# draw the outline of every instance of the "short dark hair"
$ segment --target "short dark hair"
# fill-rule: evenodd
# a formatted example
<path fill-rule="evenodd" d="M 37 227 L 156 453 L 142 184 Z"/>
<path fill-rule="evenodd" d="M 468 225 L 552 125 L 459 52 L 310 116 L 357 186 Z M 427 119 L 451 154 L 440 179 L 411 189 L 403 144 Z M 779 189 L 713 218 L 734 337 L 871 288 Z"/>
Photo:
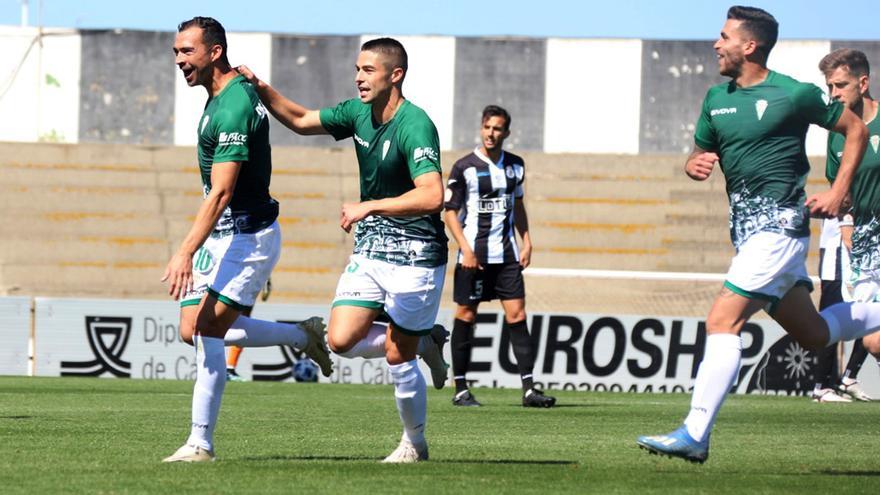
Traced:
<path fill-rule="evenodd" d="M 209 17 L 197 17 L 181 22 L 178 26 L 178 33 L 193 27 L 199 27 L 202 31 L 202 38 L 204 43 L 209 46 L 220 45 L 223 51 L 221 60 L 228 63 L 227 52 L 227 43 L 225 30 L 220 22 L 213 18 Z"/>
<path fill-rule="evenodd" d="M 753 36 L 758 45 L 758 49 L 763 55 L 766 60 L 770 52 L 775 45 L 778 37 L 778 23 L 772 15 L 760 8 L 743 6 L 733 6 L 728 10 L 727 19 L 737 20 L 742 22 L 741 27 Z"/>
<path fill-rule="evenodd" d="M 481 122 L 484 122 L 488 119 L 492 117 L 499 116 L 505 119 L 505 130 L 509 130 L 511 122 L 511 117 L 507 110 L 499 106 L 495 105 L 488 105 L 483 109 Z"/>
<path fill-rule="evenodd" d="M 406 51 L 402 44 L 394 38 L 384 37 L 368 41 L 362 44 L 361 51 L 369 51 L 384 54 L 390 61 L 390 66 L 386 65 L 388 69 L 401 68 L 405 75 L 408 69 L 408 56 Z"/>
<path fill-rule="evenodd" d="M 868 60 L 865 53 L 858 50 L 845 48 L 835 50 L 823 57 L 819 64 L 820 71 L 826 76 L 828 76 L 837 69 L 841 67 L 846 67 L 849 73 L 857 77 L 866 76 L 870 76 L 870 69 Z"/>

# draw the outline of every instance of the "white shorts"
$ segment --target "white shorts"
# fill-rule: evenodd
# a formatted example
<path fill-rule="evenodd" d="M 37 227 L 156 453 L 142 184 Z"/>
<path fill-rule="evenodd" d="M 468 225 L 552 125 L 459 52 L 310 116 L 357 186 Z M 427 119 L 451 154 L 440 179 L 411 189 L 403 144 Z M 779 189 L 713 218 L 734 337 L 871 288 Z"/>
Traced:
<path fill-rule="evenodd" d="M 369 259 L 361 255 L 352 255 L 348 264 L 341 276 L 336 291 L 333 306 L 348 305 L 383 310 L 397 329 L 407 334 L 420 335 L 429 333 L 436 321 L 443 289 L 446 269 L 445 265 L 437 267 L 421 267 L 391 264 L 387 262 Z"/>
<path fill-rule="evenodd" d="M 813 287 L 807 272 L 805 263 L 809 247 L 809 237 L 795 238 L 772 232 L 760 232 L 753 235 L 741 245 L 729 268 L 724 286 L 734 292 L 750 299 L 762 299 L 768 301 L 767 311 L 772 313 L 779 301 L 796 285 L 805 285 L 811 292 Z"/>
<path fill-rule="evenodd" d="M 253 234 L 238 233 L 215 237 L 211 235 L 193 257 L 193 289 L 185 294 L 181 301 L 181 307 L 199 304 L 205 294 L 210 294 L 225 304 L 237 310 L 243 310 L 253 306 L 259 293 L 266 283 L 280 256 L 281 246 L 281 237 L 279 224 L 275 223 Z"/>
<path fill-rule="evenodd" d="M 853 269 L 846 281 L 845 287 L 849 293 L 849 297 L 844 299 L 859 302 L 880 302 L 880 273 L 873 271 L 860 271 Z"/>

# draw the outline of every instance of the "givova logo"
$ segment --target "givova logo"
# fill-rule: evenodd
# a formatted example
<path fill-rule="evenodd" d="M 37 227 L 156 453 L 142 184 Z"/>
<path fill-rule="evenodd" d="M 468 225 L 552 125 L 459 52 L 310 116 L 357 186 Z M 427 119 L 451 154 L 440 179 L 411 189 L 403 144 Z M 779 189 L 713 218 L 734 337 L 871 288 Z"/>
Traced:
<path fill-rule="evenodd" d="M 738 111 L 736 107 L 731 107 L 727 108 L 710 109 L 710 116 L 723 115 L 734 114 Z"/>
<path fill-rule="evenodd" d="M 85 331 L 88 343 L 96 359 L 87 361 L 61 361 L 61 376 L 100 376 L 105 373 L 109 373 L 117 377 L 131 378 L 131 363 L 123 360 L 122 356 L 126 348 L 130 336 L 132 325 L 132 317 L 117 317 L 85 316 Z"/>
<path fill-rule="evenodd" d="M 362 138 L 358 135 L 355 133 L 353 136 L 354 140 L 360 145 L 366 148 L 370 148 L 370 143 Z"/>

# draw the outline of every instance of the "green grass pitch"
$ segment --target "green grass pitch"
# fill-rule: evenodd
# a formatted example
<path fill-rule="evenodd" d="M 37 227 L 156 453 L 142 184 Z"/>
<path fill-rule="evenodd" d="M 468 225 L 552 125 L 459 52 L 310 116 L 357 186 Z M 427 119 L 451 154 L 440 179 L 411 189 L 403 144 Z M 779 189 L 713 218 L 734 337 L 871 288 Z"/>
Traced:
<path fill-rule="evenodd" d="M 228 383 L 215 440 L 218 462 L 198 465 L 163 464 L 158 461 L 181 445 L 188 434 L 192 382 L 62 378 L 1 377 L 0 382 L 0 477 L 3 493 L 199 493 L 550 493 L 868 493 L 880 483 L 880 461 L 876 451 L 880 403 L 815 404 L 802 397 L 731 396 L 721 412 L 707 463 L 702 466 L 650 455 L 636 447 L 636 435 L 668 432 L 677 426 L 688 409 L 689 395 L 558 392 L 559 407 L 549 410 L 522 409 L 517 390 L 475 390 L 485 408 L 452 408 L 450 391 L 430 390 L 428 424 L 431 461 L 416 465 L 382 465 L 378 461 L 395 448 L 401 432 L 390 386 L 271 383 Z"/>

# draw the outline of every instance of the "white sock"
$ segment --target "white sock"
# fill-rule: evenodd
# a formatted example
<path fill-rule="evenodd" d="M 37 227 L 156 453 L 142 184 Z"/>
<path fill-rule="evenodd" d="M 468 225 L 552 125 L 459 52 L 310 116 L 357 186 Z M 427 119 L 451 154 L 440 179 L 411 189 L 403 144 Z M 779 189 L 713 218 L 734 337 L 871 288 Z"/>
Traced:
<path fill-rule="evenodd" d="M 417 359 L 400 364 L 389 366 L 395 388 L 395 397 L 400 417 L 404 427 L 403 437 L 413 443 L 419 444 L 425 442 L 424 433 L 426 418 L 426 401 L 427 397 L 425 380 L 418 366 Z"/>
<path fill-rule="evenodd" d="M 741 352 L 742 346 L 740 336 L 732 334 L 712 334 L 707 337 L 704 357 L 701 363 L 695 380 L 690 412 L 684 422 L 691 437 L 698 441 L 703 441 L 709 434 L 714 423 L 716 415 L 735 380 L 740 368 Z"/>
<path fill-rule="evenodd" d="M 365 359 L 379 358 L 385 356 L 385 347 L 387 326 L 378 324 L 373 324 L 370 329 L 366 337 L 358 342 L 349 350 L 343 353 L 339 353 L 339 355 L 348 358 L 361 357 Z"/>
<path fill-rule="evenodd" d="M 227 332 L 224 339 L 226 345 L 235 345 L 241 347 L 265 347 L 279 345 L 289 345 L 301 350 L 308 344 L 308 336 L 298 325 L 250 318 L 241 314 L 235 321 Z"/>
<path fill-rule="evenodd" d="M 820 314 L 827 323 L 829 331 L 829 340 L 826 347 L 841 341 L 849 341 L 866 336 L 880 329 L 880 303 L 854 302 L 845 302 L 833 305 L 821 311 Z"/>
<path fill-rule="evenodd" d="M 196 445 L 213 452 L 213 434 L 216 424 L 226 380 L 225 355 L 225 347 L 222 339 L 202 336 L 197 334 L 195 338 L 197 373 L 193 394 L 191 432 L 186 444 Z"/>

